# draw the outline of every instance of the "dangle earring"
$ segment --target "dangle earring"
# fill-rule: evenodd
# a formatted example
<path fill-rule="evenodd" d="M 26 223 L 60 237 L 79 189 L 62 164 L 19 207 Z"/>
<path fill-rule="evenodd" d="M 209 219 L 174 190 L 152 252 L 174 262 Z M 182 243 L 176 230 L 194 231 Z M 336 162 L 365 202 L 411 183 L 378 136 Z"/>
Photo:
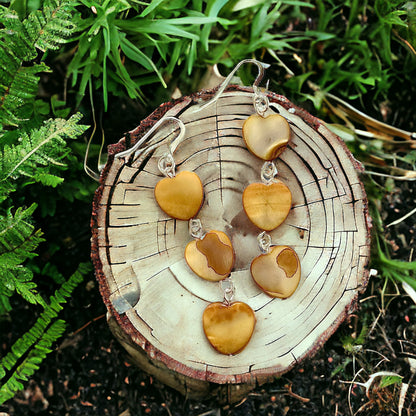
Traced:
<path fill-rule="evenodd" d="M 230 275 L 235 261 L 235 256 L 231 241 L 225 233 L 214 230 L 204 233 L 200 219 L 192 219 L 189 224 L 190 234 L 195 239 L 188 244 L 185 249 L 185 259 L 190 268 L 202 279 L 215 282 L 220 282 L 220 286 L 223 292 L 223 301 L 209 304 L 204 311 L 202 319 L 204 332 L 211 345 L 221 354 L 232 355 L 239 353 L 246 347 L 252 336 L 256 322 L 255 314 L 250 306 L 242 302 L 233 302 L 235 287 Z"/>
<path fill-rule="evenodd" d="M 290 140 L 291 132 L 289 124 L 285 118 L 278 114 L 265 115 L 269 107 L 269 102 L 267 96 L 261 93 L 258 87 L 259 76 L 253 86 L 254 92 L 253 104 L 257 114 L 251 115 L 243 124 L 242 135 L 249 151 L 256 156 L 265 161 L 262 167 L 261 174 L 262 183 L 252 183 L 244 190 L 242 200 L 244 210 L 247 216 L 254 225 L 263 230 L 258 237 L 258 241 L 261 254 L 252 261 L 250 269 L 253 280 L 266 294 L 273 297 L 286 298 L 292 295 L 299 284 L 301 272 L 300 263 L 296 253 L 290 246 L 272 246 L 271 236 L 266 231 L 272 231 L 284 222 L 290 212 L 292 201 L 292 196 L 290 190 L 283 182 L 276 178 L 278 172 L 274 160 L 284 151 Z"/>
<path fill-rule="evenodd" d="M 173 156 L 173 154 L 184 135 L 185 127 L 180 119 L 175 119 L 179 123 L 181 130 L 181 134 L 173 141 L 169 147 L 169 152 L 162 156 L 158 162 L 159 171 L 166 176 L 156 184 L 154 191 L 156 201 L 161 209 L 168 215 L 173 218 L 181 220 L 188 220 L 196 216 L 202 206 L 204 198 L 203 186 L 199 177 L 195 172 L 185 171 L 176 174 L 176 165 Z"/>
<path fill-rule="evenodd" d="M 167 153 L 160 157 L 158 164 L 159 170 L 165 177 L 156 184 L 154 191 L 155 200 L 163 211 L 171 217 L 180 220 L 189 220 L 189 231 L 194 240 L 188 243 L 184 251 L 185 262 L 196 275 L 205 280 L 220 283 L 223 294 L 223 301 L 212 303 L 204 310 L 202 320 L 204 332 L 209 342 L 220 354 L 232 355 L 241 352 L 249 342 L 253 333 L 256 321 L 254 313 L 250 306 L 242 302 L 232 302 L 235 291 L 234 285 L 230 276 L 235 260 L 235 256 L 231 240 L 224 232 L 215 230 L 204 232 L 201 221 L 195 218 L 202 206 L 204 198 L 203 185 L 197 174 L 193 172 L 183 171 L 177 173 L 173 153 L 183 137 L 185 127 L 179 119 L 175 119 L 180 125 L 181 133 L 171 144 Z"/>

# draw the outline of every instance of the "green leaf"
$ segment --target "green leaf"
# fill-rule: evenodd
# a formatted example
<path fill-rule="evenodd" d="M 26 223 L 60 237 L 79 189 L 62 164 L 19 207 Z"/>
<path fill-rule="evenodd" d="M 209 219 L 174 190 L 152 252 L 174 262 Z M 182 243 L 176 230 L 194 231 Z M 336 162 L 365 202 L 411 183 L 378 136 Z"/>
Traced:
<path fill-rule="evenodd" d="M 50 0 L 45 3 L 44 9 L 33 12 L 22 23 L 19 19 L 17 13 L 0 5 L 0 26 L 4 27 L 0 32 L 0 81 L 0 123 L 4 126 L 16 126 L 22 120 L 29 119 L 33 112 L 33 105 L 37 92 L 39 78 L 36 74 L 50 70 L 44 63 L 36 64 L 32 61 L 37 57 L 38 49 L 44 52 L 48 49 L 57 49 L 73 32 L 74 26 L 71 20 L 70 7 L 70 2 Z"/>
<path fill-rule="evenodd" d="M 122 50 L 126 55 L 129 58 L 133 61 L 138 63 L 145 67 L 146 69 L 151 70 L 155 72 L 159 78 L 162 85 L 166 88 L 167 86 L 161 74 L 152 60 L 124 36 L 120 38 L 120 45 Z"/>
<path fill-rule="evenodd" d="M 347 143 L 350 142 L 354 142 L 357 138 L 357 137 L 353 130 L 350 129 L 343 125 L 333 123 L 329 123 L 325 125 L 335 134 L 340 137 L 343 141 Z"/>
<path fill-rule="evenodd" d="M 403 377 L 398 375 L 396 376 L 382 376 L 379 384 L 379 388 L 382 389 L 392 385 L 401 385 Z"/>
<path fill-rule="evenodd" d="M 145 17 L 151 13 L 154 10 L 161 4 L 163 4 L 164 0 L 152 0 L 150 4 L 146 7 L 140 15 L 140 17 L 144 18 Z"/>
<path fill-rule="evenodd" d="M 230 1 L 226 0 L 212 0 L 207 3 L 206 13 L 210 17 L 214 18 L 218 18 L 219 11 Z M 201 35 L 201 43 L 207 52 L 209 49 L 209 36 L 213 26 L 213 23 L 207 24 L 202 28 Z M 188 71 L 189 74 L 189 68 Z"/>
<path fill-rule="evenodd" d="M 79 125 L 80 113 L 72 116 L 69 120 L 58 119 L 48 120 L 40 129 L 32 130 L 29 134 L 23 133 L 17 145 L 5 146 L 2 150 L 2 158 L 0 161 L 0 183 L 7 187 L 10 183 L 10 192 L 13 188 L 11 182 L 15 180 L 20 176 L 25 176 L 36 181 L 47 181 L 55 186 L 59 183 L 59 178 L 52 179 L 51 167 L 64 167 L 62 160 L 69 151 L 65 139 L 69 138 L 74 139 L 85 131 L 87 126 Z"/>
<path fill-rule="evenodd" d="M 0 288 L 3 295 L 9 297 L 15 292 L 19 293 L 28 303 L 45 305 L 43 300 L 36 290 L 36 284 L 31 280 L 33 276 L 31 271 L 22 265 L 26 260 L 32 258 L 37 255 L 33 252 L 43 240 L 41 230 L 35 231 L 33 226 L 29 221 L 32 214 L 36 207 L 36 204 L 32 204 L 32 206 L 26 209 L 18 208 L 13 216 L 10 209 L 6 216 L 0 216 Z"/>
<path fill-rule="evenodd" d="M 56 318 L 62 307 L 79 283 L 83 281 L 83 276 L 91 270 L 91 263 L 81 263 L 78 268 L 64 284 L 56 291 L 54 296 L 51 296 L 49 303 L 31 328 L 13 344 L 10 351 L 0 360 L 0 377 L 1 381 L 0 392 L 0 404 L 13 397 L 15 393 L 23 388 L 21 381 L 26 381 L 38 368 L 40 363 L 51 350 L 52 344 L 64 333 L 66 326 L 65 322 Z"/>

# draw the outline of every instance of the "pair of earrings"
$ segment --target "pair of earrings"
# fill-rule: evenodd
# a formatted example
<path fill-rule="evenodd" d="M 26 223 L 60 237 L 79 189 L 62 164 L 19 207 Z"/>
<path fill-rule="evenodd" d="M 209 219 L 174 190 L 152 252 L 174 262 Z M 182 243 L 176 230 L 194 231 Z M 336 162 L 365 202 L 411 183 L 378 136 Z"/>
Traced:
<path fill-rule="evenodd" d="M 185 127 L 180 120 L 170 117 L 181 125 L 181 134 L 171 145 L 169 151 L 159 159 L 158 166 L 160 171 L 165 177 L 156 184 L 154 191 L 155 199 L 161 209 L 172 218 L 189 221 L 189 232 L 193 240 L 188 243 L 184 251 L 185 260 L 192 271 L 203 279 L 214 282 L 220 282 L 223 293 L 223 301 L 211 303 L 204 311 L 202 320 L 204 332 L 211 345 L 222 354 L 236 354 L 243 350 L 250 340 L 255 328 L 256 320 L 254 312 L 250 306 L 243 302 L 233 302 L 235 289 L 231 276 L 235 261 L 235 255 L 231 241 L 224 232 L 215 230 L 204 231 L 200 220 L 195 218 L 203 205 L 204 195 L 202 182 L 195 172 L 183 171 L 177 173 L 173 153 L 183 136 Z M 261 171 L 262 183 L 252 183 L 245 188 L 242 198 L 243 208 L 251 222 L 263 231 L 257 236 L 261 253 L 252 261 L 250 269 L 253 280 L 266 294 L 273 297 L 286 298 L 292 295 L 298 285 L 300 278 L 300 264 L 297 254 L 292 248 L 282 245 L 273 245 L 269 233 L 283 223 L 291 209 L 292 197 L 289 188 L 277 178 L 277 169 L 273 161 L 279 156 L 289 143 L 291 132 L 287 119 L 278 114 L 266 115 L 269 103 L 267 97 L 259 91 L 258 85 L 264 69 L 255 60 L 245 60 L 240 63 L 229 76 L 212 101 L 216 101 L 239 66 L 247 62 L 256 63 L 259 68 L 259 75 L 253 85 L 255 114 L 250 116 L 244 123 L 242 131 L 243 138 L 250 152 L 265 161 Z"/>

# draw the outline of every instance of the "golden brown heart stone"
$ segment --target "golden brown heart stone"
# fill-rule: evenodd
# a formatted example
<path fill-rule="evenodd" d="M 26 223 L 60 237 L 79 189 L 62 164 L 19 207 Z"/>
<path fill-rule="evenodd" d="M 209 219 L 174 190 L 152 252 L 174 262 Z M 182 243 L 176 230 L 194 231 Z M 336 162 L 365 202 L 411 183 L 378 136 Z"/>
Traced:
<path fill-rule="evenodd" d="M 242 302 L 235 302 L 230 305 L 226 305 L 220 302 L 210 304 L 204 311 L 203 316 L 203 328 L 206 336 L 211 345 L 219 352 L 223 354 L 230 355 L 237 354 L 243 350 L 249 342 L 254 330 L 256 320 L 254 312 L 249 305 Z"/>

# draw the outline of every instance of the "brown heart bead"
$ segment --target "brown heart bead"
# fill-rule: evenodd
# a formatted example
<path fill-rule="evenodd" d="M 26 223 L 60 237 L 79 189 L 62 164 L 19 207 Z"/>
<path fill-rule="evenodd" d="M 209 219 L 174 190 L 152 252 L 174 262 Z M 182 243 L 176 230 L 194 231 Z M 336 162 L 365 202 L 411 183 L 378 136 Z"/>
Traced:
<path fill-rule="evenodd" d="M 235 257 L 231 241 L 226 234 L 220 231 L 212 230 L 207 233 L 202 239 L 195 240 L 188 243 L 185 249 L 185 260 L 194 273 L 205 280 L 214 281 L 219 281 L 224 279 L 230 274 L 234 264 Z"/>
<path fill-rule="evenodd" d="M 301 275 L 301 270 L 299 258 L 294 250 L 287 246 L 274 246 L 269 253 L 257 256 L 251 263 L 251 274 L 254 281 L 264 292 L 273 297 L 282 298 L 286 298 L 292 295 L 296 289 L 299 283 Z"/>
<path fill-rule="evenodd" d="M 256 321 L 255 315 L 250 306 L 242 302 L 235 302 L 230 305 L 226 305 L 220 302 L 210 304 L 204 311 L 203 316 L 203 328 L 206 336 L 211 345 L 220 353 L 228 355 L 236 354 L 242 351 L 248 343 L 253 333 Z"/>
<path fill-rule="evenodd" d="M 251 153 L 264 160 L 272 160 L 279 156 L 286 147 L 289 141 L 291 133 L 289 124 L 285 118 L 278 114 L 273 114 L 265 117 L 255 114 L 253 114 L 245 120 L 242 130 L 242 134 L 247 146 Z"/>
<path fill-rule="evenodd" d="M 291 193 L 288 187 L 282 181 L 277 181 L 268 185 L 261 183 L 254 183 L 247 186 L 243 193 L 243 208 L 251 222 L 262 230 L 270 231 L 276 228 L 285 221 L 291 209 L 292 199 Z"/>
<path fill-rule="evenodd" d="M 199 177 L 194 172 L 184 171 L 171 178 L 167 177 L 159 181 L 156 185 L 154 191 L 155 199 L 162 210 L 171 217 L 182 220 L 188 220 L 192 218 L 197 214 L 201 207 L 203 202 L 203 186 Z"/>

